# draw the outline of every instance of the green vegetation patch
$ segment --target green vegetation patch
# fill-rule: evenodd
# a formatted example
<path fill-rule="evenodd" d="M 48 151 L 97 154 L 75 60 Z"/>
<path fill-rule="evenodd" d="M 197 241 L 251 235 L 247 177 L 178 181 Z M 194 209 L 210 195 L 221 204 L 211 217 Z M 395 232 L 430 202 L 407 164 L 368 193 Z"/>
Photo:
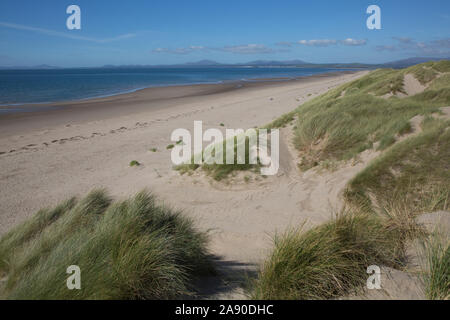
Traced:
<path fill-rule="evenodd" d="M 140 166 L 140 163 L 136 160 L 132 160 L 129 164 L 130 167 L 136 166 Z"/>
<path fill-rule="evenodd" d="M 332 90 L 300 106 L 293 112 L 278 119 L 273 123 L 282 124 L 295 115 L 298 119 L 294 130 L 295 136 L 295 144 L 303 159 L 299 166 L 305 170 L 315 166 L 325 160 L 344 160 L 352 158 L 361 152 L 372 147 L 378 141 L 378 150 L 383 150 L 396 143 L 396 137 L 409 133 L 412 129 L 409 120 L 417 115 L 429 115 L 450 104 L 450 79 L 447 74 L 443 74 L 439 77 L 430 77 L 426 75 L 429 71 L 436 75 L 440 72 L 447 70 L 449 61 L 441 62 L 415 66 L 402 70 L 379 69 L 359 79 Z M 413 74 L 429 84 L 428 88 L 423 92 L 410 97 L 400 98 L 393 96 L 389 98 L 380 96 L 402 92 L 404 75 L 408 73 Z"/>
<path fill-rule="evenodd" d="M 405 234 L 411 236 L 412 227 L 396 223 L 390 215 L 383 216 L 347 211 L 338 215 L 332 220 L 307 231 L 296 229 L 275 237 L 273 252 L 264 264 L 258 277 L 253 284 L 252 297 L 256 299 L 291 299 L 295 300 L 312 299 L 328 299 L 356 293 L 360 290 L 367 280 L 366 268 L 371 265 L 384 265 L 394 267 L 401 267 L 404 260 L 405 250 Z"/>
<path fill-rule="evenodd" d="M 192 172 L 200 168 L 206 172 L 210 176 L 217 181 L 227 178 L 230 174 L 241 171 L 246 171 L 259 172 L 261 165 L 259 159 L 256 159 L 256 164 L 251 163 L 250 158 L 250 152 L 249 148 L 250 140 L 248 136 L 245 136 L 245 140 L 241 135 L 242 139 L 238 139 L 238 135 L 232 138 L 218 143 L 222 143 L 222 154 L 221 156 L 223 164 L 214 163 L 210 164 L 206 163 L 205 150 L 202 153 L 202 165 L 194 164 L 194 157 L 192 157 L 190 162 L 188 163 L 176 166 L 175 169 L 182 174 Z M 227 144 L 233 143 L 234 154 L 234 164 L 226 164 L 226 158 L 227 154 L 226 149 Z M 238 159 L 238 146 L 242 147 L 244 140 L 245 142 L 245 151 L 243 159 Z M 213 145 L 208 147 L 212 156 L 214 156 L 217 149 L 217 145 Z"/>
<path fill-rule="evenodd" d="M 424 267 L 423 278 L 425 285 L 425 293 L 428 299 L 433 300 L 450 300 L 450 244 L 448 236 L 436 232 L 431 234 L 428 240 L 423 243 L 425 260 Z"/>
<path fill-rule="evenodd" d="M 450 72 L 450 61 L 415 66 L 404 70 L 377 70 L 364 77 L 319 96 L 296 109 L 297 124 L 294 128 L 295 138 L 294 142 L 302 157 L 301 168 L 306 169 L 319 165 L 327 168 L 337 161 L 352 158 L 377 144 L 383 153 L 351 180 L 344 194 L 347 209 L 330 221 L 306 231 L 295 229 L 275 237 L 273 251 L 264 264 L 251 289 L 251 296 L 256 299 L 328 299 L 360 293 L 367 279 L 366 268 L 371 265 L 387 266 L 401 270 L 407 261 L 405 253 L 408 242 L 425 236 L 425 231 L 415 222 L 418 214 L 440 210 L 448 210 L 450 201 L 450 121 L 434 117 L 439 113 L 439 108 L 450 105 L 450 77 L 442 72 Z M 428 272 L 424 276 L 428 299 L 449 299 L 449 242 L 427 241 Z M 401 92 L 405 73 L 413 73 L 417 80 L 429 86 L 424 92 L 405 98 L 379 96 L 391 93 Z M 422 131 L 397 143 L 397 137 L 413 132 L 410 119 L 419 114 L 425 116 L 421 126 Z M 280 117 L 279 124 L 286 122 Z"/>
<path fill-rule="evenodd" d="M 211 272 L 212 268 L 206 248 L 207 238 L 205 234 L 195 230 L 191 220 L 172 210 L 157 204 L 154 197 L 145 191 L 128 200 L 115 203 L 101 189 L 92 192 L 80 201 L 71 199 L 52 209 L 41 210 L 33 217 L 4 235 L 0 240 L 0 275 L 3 280 L 0 289 L 0 298 L 5 299 L 165 299 L 179 297 L 190 293 L 191 281 L 194 277 Z M 69 290 L 66 285 L 67 278 L 66 269 L 73 264 L 79 266 L 81 271 L 81 290 Z"/>
<path fill-rule="evenodd" d="M 448 208 L 450 200 L 450 121 L 437 120 L 430 117 L 425 119 L 422 125 L 423 132 L 398 143 L 371 163 L 351 180 L 345 193 L 345 198 L 349 203 L 371 207 L 384 207 L 389 205 L 393 198 L 400 198 L 404 200 L 409 210 L 418 214 Z"/>
<path fill-rule="evenodd" d="M 272 122 L 263 127 L 263 128 L 270 129 L 280 128 L 284 127 L 295 120 L 294 119 L 296 112 L 295 110 L 283 115 Z"/>

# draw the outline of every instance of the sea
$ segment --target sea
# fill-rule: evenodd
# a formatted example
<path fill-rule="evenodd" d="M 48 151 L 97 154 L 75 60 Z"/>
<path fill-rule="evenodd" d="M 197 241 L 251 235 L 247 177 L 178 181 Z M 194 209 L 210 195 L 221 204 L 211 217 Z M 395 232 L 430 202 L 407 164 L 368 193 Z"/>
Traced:
<path fill-rule="evenodd" d="M 270 78 L 281 79 L 290 79 L 337 71 L 337 69 L 323 68 L 275 67 L 211 67 L 159 68 L 155 67 L 147 68 L 89 68 L 67 69 L 33 70 L 0 70 L 0 113 L 11 112 L 21 109 L 16 107 L 28 104 L 42 104 L 55 102 L 72 101 L 116 95 L 131 92 L 150 87 L 215 83 L 240 80 L 247 81 L 257 81 Z"/>

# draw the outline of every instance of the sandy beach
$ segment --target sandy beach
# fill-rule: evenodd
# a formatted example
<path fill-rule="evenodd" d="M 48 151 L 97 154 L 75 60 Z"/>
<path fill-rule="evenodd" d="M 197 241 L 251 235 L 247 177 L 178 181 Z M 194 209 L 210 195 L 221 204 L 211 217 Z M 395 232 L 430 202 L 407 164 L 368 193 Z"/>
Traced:
<path fill-rule="evenodd" d="M 342 167 L 337 172 L 319 174 L 312 172 L 301 174 L 296 170 L 297 156 L 292 145 L 289 130 L 281 129 L 280 154 L 280 169 L 277 176 L 265 178 L 255 177 L 248 183 L 240 176 L 235 177 L 232 184 L 218 183 L 198 172 L 191 176 L 182 176 L 174 169 L 166 146 L 171 144 L 170 135 L 176 127 L 192 130 L 194 120 L 203 120 L 203 128 L 249 128 L 266 124 L 308 100 L 346 82 L 353 80 L 367 73 L 362 71 L 351 73 L 338 73 L 309 77 L 292 81 L 237 82 L 213 85 L 200 85 L 144 89 L 133 93 L 98 99 L 38 106 L 39 111 L 7 114 L 0 115 L 0 234 L 34 214 L 40 208 L 54 205 L 60 201 L 75 195 L 82 196 L 94 188 L 106 188 L 115 198 L 122 198 L 147 188 L 167 205 L 179 209 L 195 219 L 199 228 L 209 231 L 211 238 L 211 252 L 216 255 L 221 270 L 230 275 L 228 284 L 213 290 L 220 297 L 239 297 L 239 292 L 233 292 L 233 279 L 253 271 L 265 256 L 271 244 L 271 237 L 277 232 L 306 221 L 311 225 L 326 221 L 340 205 L 339 195 L 348 180 L 362 167 L 362 163 Z M 138 167 L 129 167 L 131 160 L 138 160 L 142 165 Z M 367 158 L 373 158 L 374 154 L 366 154 Z"/>

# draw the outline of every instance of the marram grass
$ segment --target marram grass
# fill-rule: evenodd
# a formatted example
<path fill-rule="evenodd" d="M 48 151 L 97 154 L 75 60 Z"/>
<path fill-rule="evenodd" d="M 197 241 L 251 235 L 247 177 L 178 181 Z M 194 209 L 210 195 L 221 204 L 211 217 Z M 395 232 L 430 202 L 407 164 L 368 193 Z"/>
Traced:
<path fill-rule="evenodd" d="M 276 236 L 274 240 L 274 248 L 272 253 L 263 265 L 258 277 L 253 283 L 250 296 L 255 299 L 295 300 L 316 299 L 329 299 L 357 293 L 361 290 L 366 281 L 368 276 L 366 272 L 367 267 L 373 265 L 383 265 L 398 268 L 402 266 L 404 262 L 405 246 L 406 242 L 405 235 L 416 236 L 409 231 L 416 229 L 411 227 L 392 223 L 392 217 L 388 215 L 382 216 L 352 211 L 343 211 L 330 221 L 306 231 L 301 228 L 290 230 L 283 234 Z"/>
<path fill-rule="evenodd" d="M 355 158 L 360 152 L 376 147 L 383 153 L 352 179 L 345 190 L 345 200 L 347 209 L 328 222 L 305 231 L 301 228 L 293 229 L 275 237 L 273 251 L 263 265 L 250 290 L 253 299 L 330 299 L 357 293 L 362 289 L 367 278 L 366 268 L 372 264 L 402 269 L 407 260 L 405 249 L 409 241 L 426 236 L 424 230 L 415 222 L 418 214 L 440 210 L 448 210 L 450 199 L 450 161 L 450 121 L 438 117 L 440 108 L 450 105 L 450 61 L 433 62 L 401 70 L 377 70 L 357 80 L 330 91 L 304 104 L 291 113 L 274 121 L 273 126 L 282 126 L 288 119 L 297 118 L 297 124 L 294 128 L 295 138 L 294 142 L 302 158 L 299 168 L 306 170 L 319 164 Z M 427 297 L 431 299 L 449 299 L 449 251 L 448 244 L 431 239 L 426 244 L 429 271 L 424 277 Z M 403 94 L 403 77 L 410 72 L 423 84 L 428 84 L 426 90 L 413 96 L 400 98 L 388 95 Z M 420 125 L 422 132 L 398 142 L 398 137 L 410 133 L 412 129 L 410 119 L 419 114 L 424 116 L 424 120 Z"/>
<path fill-rule="evenodd" d="M 74 199 L 64 202 L 53 209 L 39 211 L 35 216 L 4 235 L 0 241 L 0 298 L 5 299 L 169 299 L 191 294 L 191 280 L 196 276 L 211 272 L 212 268 L 206 248 L 207 238 L 205 234 L 196 230 L 191 220 L 172 210 L 155 203 L 154 197 L 145 191 L 128 200 L 115 203 L 101 189 L 92 192 L 79 202 Z M 81 290 L 68 290 L 66 283 L 67 276 L 66 270 L 69 265 L 78 265 L 81 270 Z"/>
<path fill-rule="evenodd" d="M 433 232 L 426 241 L 423 242 L 424 255 L 423 278 L 425 285 L 425 293 L 428 299 L 433 300 L 450 300 L 450 243 L 448 235 L 444 235 L 437 232 Z"/>

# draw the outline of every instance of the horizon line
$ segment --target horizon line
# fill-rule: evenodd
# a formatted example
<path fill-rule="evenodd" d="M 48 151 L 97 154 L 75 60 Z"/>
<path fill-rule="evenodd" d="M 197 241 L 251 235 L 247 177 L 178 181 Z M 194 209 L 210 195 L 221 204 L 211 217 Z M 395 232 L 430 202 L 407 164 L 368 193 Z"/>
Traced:
<path fill-rule="evenodd" d="M 420 59 L 429 61 L 450 60 L 450 57 L 409 57 L 407 58 L 379 63 L 349 62 L 327 62 L 315 63 L 304 61 L 300 59 L 280 60 L 271 59 L 267 60 L 260 59 L 246 62 L 228 63 L 223 63 L 208 59 L 203 59 L 195 61 L 190 61 L 181 63 L 165 64 L 122 64 L 118 65 L 112 64 L 108 64 L 96 66 L 77 66 L 69 67 L 57 66 L 46 64 L 31 65 L 27 66 L 23 65 L 9 66 L 0 66 L 0 69 L 8 69 L 13 70 L 14 68 L 25 69 L 45 70 L 46 69 L 75 69 L 102 68 L 137 67 L 154 67 L 187 66 L 195 67 L 222 66 L 249 66 L 253 67 L 260 66 L 278 66 L 287 67 L 291 66 L 324 65 L 353 65 L 376 66 L 399 63 L 405 63 L 409 60 L 414 60 L 412 59 L 420 60 Z M 294 62 L 298 60 L 298 63 L 288 64 L 290 62 Z M 210 64 L 202 64 L 207 62 Z"/>

